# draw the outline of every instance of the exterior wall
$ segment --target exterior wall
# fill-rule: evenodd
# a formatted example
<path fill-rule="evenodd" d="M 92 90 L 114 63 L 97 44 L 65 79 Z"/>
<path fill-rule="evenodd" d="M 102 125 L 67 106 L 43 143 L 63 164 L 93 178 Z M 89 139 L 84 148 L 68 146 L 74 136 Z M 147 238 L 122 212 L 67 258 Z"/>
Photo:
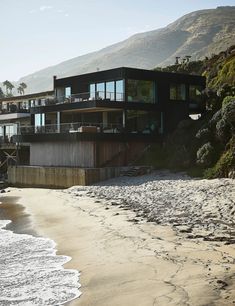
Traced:
<path fill-rule="evenodd" d="M 98 166 L 102 167 L 103 166 L 125 166 L 132 162 L 139 157 L 141 153 L 148 144 L 149 143 L 141 142 L 136 142 L 130 141 L 128 142 L 104 142 L 97 144 L 97 160 Z"/>
<path fill-rule="evenodd" d="M 51 167 L 13 166 L 9 166 L 8 171 L 8 183 L 13 186 L 35 187 L 54 188 L 66 188 L 77 185 L 89 185 L 100 181 L 119 176 L 123 168 L 116 168 L 112 167 L 102 168 L 82 168 L 60 167 Z"/>
<path fill-rule="evenodd" d="M 145 142 L 126 141 L 128 142 L 120 141 L 115 142 L 111 141 L 104 141 L 100 142 L 93 140 L 95 141 L 62 141 L 40 142 L 36 142 L 30 143 L 30 166 L 42 166 L 75 167 L 96 167 L 119 166 L 125 166 L 140 156 L 145 147 L 149 144 Z"/>
<path fill-rule="evenodd" d="M 39 142 L 30 144 L 30 166 L 57 166 L 80 167 L 95 167 L 96 161 L 95 146 L 95 142 L 90 141 L 70 142 L 64 141 L 66 142 Z"/>

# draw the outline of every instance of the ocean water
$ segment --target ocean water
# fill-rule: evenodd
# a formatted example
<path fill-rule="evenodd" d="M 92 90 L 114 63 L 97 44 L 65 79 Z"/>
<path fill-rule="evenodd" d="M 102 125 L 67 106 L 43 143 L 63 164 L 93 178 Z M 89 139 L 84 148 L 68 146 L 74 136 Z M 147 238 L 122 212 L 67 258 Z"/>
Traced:
<path fill-rule="evenodd" d="M 80 296 L 79 271 L 70 269 L 64 269 L 62 266 L 72 258 L 66 256 L 56 255 L 56 244 L 52 240 L 24 234 L 16 234 L 4 227 L 12 221 L 4 220 L 0 220 L 0 305 L 9 306 L 13 305 L 28 306 L 41 305 L 39 306 L 50 305 L 61 305 Z"/>

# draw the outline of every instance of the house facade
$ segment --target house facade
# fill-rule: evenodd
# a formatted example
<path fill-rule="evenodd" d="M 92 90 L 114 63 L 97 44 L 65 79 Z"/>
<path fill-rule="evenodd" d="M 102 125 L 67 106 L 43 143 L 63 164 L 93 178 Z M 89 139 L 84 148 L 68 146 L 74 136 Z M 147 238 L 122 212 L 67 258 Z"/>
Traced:
<path fill-rule="evenodd" d="M 58 79 L 54 76 L 54 98 L 38 105 L 30 105 L 30 125 L 21 127 L 16 138 L 19 143 L 30 143 L 30 166 L 98 167 L 126 165 L 137 158 L 149 144 L 161 141 L 165 135 L 175 129 L 178 123 L 193 114 L 202 114 L 206 109 L 201 93 L 205 86 L 205 78 L 197 76 L 121 67 L 114 69 Z"/>
<path fill-rule="evenodd" d="M 13 162 L 15 163 L 17 158 L 24 164 L 29 164 L 29 156 L 30 144 L 21 142 L 20 146 L 16 139 L 15 136 L 19 134 L 21 130 L 31 125 L 31 116 L 30 111 L 31 107 L 34 107 L 40 105 L 49 104 L 49 100 L 50 101 L 54 99 L 54 91 L 47 91 L 38 93 L 25 95 L 1 98 L 0 101 L 0 173 L 6 171 L 7 164 Z"/>

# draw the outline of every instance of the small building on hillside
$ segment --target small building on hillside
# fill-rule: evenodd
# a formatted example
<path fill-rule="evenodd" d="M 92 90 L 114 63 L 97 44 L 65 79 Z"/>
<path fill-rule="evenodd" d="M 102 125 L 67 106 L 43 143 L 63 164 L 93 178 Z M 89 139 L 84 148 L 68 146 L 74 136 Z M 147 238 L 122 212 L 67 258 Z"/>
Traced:
<path fill-rule="evenodd" d="M 17 141 L 13 138 L 18 134 L 26 127 L 31 126 L 31 119 L 30 108 L 36 106 L 49 104 L 54 98 L 54 91 L 47 91 L 43 92 L 25 95 L 1 98 L 0 101 L 0 172 L 6 168 L 7 162 L 16 159 L 17 154 L 20 159 L 21 163 L 29 164 L 29 143 L 21 143 L 19 148 Z"/>

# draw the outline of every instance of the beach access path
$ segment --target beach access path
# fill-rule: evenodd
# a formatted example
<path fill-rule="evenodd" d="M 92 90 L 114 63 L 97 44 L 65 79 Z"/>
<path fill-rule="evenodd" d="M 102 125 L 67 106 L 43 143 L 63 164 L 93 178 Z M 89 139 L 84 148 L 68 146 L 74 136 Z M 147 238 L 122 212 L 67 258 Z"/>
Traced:
<path fill-rule="evenodd" d="M 204 240 L 201 228 L 199 237 L 195 237 L 196 228 L 193 228 L 193 237 L 189 238 L 187 230 L 189 225 L 182 224 L 181 232 L 164 218 L 156 223 L 150 220 L 135 207 L 135 213 L 129 205 L 125 205 L 121 195 L 123 194 L 127 204 L 132 201 L 135 191 L 127 197 L 126 192 L 131 189 L 131 178 L 128 190 L 128 183 L 120 183 L 121 178 L 108 182 L 103 182 L 100 190 L 99 186 L 83 187 L 76 187 L 66 190 L 54 190 L 30 188 L 9 188 L 10 192 L 3 195 L 9 197 L 18 197 L 18 203 L 25 207 L 25 213 L 30 215 L 32 230 L 38 234 L 53 239 L 57 244 L 58 254 L 65 254 L 73 258 L 65 267 L 79 270 L 82 295 L 68 305 L 73 306 L 117 306 L 188 305 L 235 305 L 235 249 L 234 244 L 223 241 Z M 170 184 L 170 177 L 166 178 L 155 174 L 155 186 L 169 185 L 169 190 L 161 190 L 165 193 L 166 205 L 170 202 L 170 195 L 175 197 L 174 203 L 183 191 L 174 192 L 173 185 L 179 188 L 181 183 L 186 189 L 193 188 L 196 193 L 196 188 L 203 188 L 208 191 L 203 199 L 207 211 L 211 209 L 211 214 L 215 214 L 219 201 L 216 210 L 210 197 L 212 190 L 210 183 L 208 188 L 205 182 L 189 180 L 173 177 L 174 183 Z M 234 182 L 226 181 L 220 189 L 217 185 L 218 194 L 223 196 L 226 208 L 226 200 L 231 207 L 232 197 L 231 188 L 235 186 Z M 133 180 L 136 192 L 140 192 L 141 185 L 145 191 L 147 183 L 154 180 L 154 176 L 145 176 L 140 179 Z M 197 205 L 191 195 L 191 200 L 184 197 L 184 205 Z M 182 216 L 177 216 L 178 210 L 174 208 L 169 217 L 182 220 Z M 227 194 L 221 194 L 221 188 L 228 188 Z M 200 218 L 200 208 L 196 215 L 202 223 L 204 218 Z M 215 229 L 216 235 L 210 237 L 219 237 L 219 232 Z M 201 204 L 200 199 L 196 197 L 199 206 Z M 229 223 L 230 231 L 233 225 Z M 143 202 L 144 194 L 140 198 Z M 205 231 L 205 238 L 209 233 Z"/>

